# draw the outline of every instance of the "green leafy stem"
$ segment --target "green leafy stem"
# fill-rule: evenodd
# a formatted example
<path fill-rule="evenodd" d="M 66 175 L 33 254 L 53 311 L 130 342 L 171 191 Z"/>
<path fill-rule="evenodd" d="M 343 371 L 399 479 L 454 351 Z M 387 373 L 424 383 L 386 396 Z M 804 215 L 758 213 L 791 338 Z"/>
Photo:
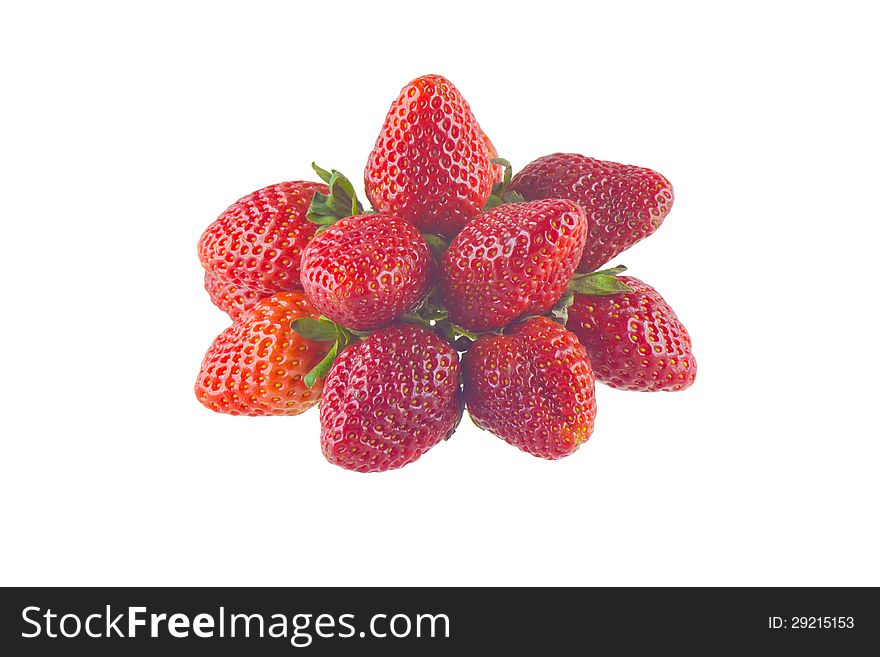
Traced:
<path fill-rule="evenodd" d="M 335 169 L 328 171 L 312 162 L 312 168 L 317 174 L 329 187 L 329 195 L 318 192 L 315 193 L 307 213 L 308 220 L 323 227 L 330 226 L 340 219 L 349 216 L 355 216 L 364 212 L 363 206 L 358 199 L 353 185 L 348 178 Z"/>
<path fill-rule="evenodd" d="M 513 167 L 509 161 L 503 158 L 491 158 L 490 162 L 496 165 L 500 165 L 504 167 L 503 180 L 493 186 L 492 192 L 482 210 L 487 211 L 506 203 L 522 203 L 525 199 L 517 192 L 508 189 L 512 176 Z"/>

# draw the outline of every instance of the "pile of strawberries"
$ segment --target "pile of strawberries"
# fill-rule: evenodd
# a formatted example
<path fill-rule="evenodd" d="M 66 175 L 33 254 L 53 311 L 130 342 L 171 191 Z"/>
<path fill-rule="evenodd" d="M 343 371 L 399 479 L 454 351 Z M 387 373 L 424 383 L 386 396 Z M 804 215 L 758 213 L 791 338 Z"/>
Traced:
<path fill-rule="evenodd" d="M 446 78 L 429 74 L 407 84 L 392 105 L 364 171 L 365 192 L 373 209 L 365 212 L 348 178 L 312 165 L 322 182 L 283 182 L 257 191 L 232 204 L 201 236 L 198 249 L 209 297 L 234 320 L 215 340 L 204 358 L 195 388 L 198 400 L 210 410 L 235 415 L 298 415 L 320 402 L 321 447 L 329 462 L 359 472 L 383 471 L 408 465 L 454 432 L 466 407 L 475 424 L 536 457 L 555 459 L 570 455 L 592 435 L 596 410 L 594 379 L 621 390 L 678 391 L 692 385 L 697 369 L 688 332 L 658 292 L 638 279 L 620 275 L 624 267 L 598 268 L 657 229 L 673 206 L 671 183 L 655 171 L 571 154 L 552 154 L 533 161 L 513 177 L 459 92 Z"/>

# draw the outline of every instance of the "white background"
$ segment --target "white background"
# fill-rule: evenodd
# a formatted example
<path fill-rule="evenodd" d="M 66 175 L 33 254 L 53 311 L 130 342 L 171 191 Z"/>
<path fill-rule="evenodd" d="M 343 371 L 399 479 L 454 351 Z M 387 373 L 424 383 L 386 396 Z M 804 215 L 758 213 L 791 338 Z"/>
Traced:
<path fill-rule="evenodd" d="M 866 3 L 739 3 L 728 11 L 703 3 L 418 2 L 208 3 L 5 4 L 0 18 L 2 205 L 2 414 L 0 584 L 360 585 L 655 585 L 878 585 L 878 268 L 877 18 Z M 202 230 L 230 203 L 259 186 L 309 177 L 312 159 L 358 179 L 389 105 L 405 82 L 429 71 L 444 74 L 458 86 L 502 154 L 518 165 L 560 149 L 656 168 L 675 184 L 675 208 L 659 232 L 617 259 L 664 294 L 692 332 L 699 369 L 696 385 L 684 394 L 636 394 L 599 388 L 596 432 L 585 448 L 559 463 L 534 459 L 464 421 L 454 438 L 403 470 L 365 477 L 326 464 L 320 452 L 317 410 L 298 418 L 236 418 L 213 414 L 199 405 L 191 391 L 203 353 L 228 320 L 203 293 L 195 245 Z"/>

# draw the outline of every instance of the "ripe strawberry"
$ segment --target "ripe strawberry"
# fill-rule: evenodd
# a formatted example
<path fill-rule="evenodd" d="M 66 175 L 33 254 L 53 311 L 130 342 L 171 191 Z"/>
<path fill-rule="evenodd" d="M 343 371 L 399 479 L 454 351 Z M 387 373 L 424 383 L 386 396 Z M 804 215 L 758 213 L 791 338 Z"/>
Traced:
<path fill-rule="evenodd" d="M 221 281 L 218 277 L 206 270 L 204 278 L 204 286 L 214 304 L 229 315 L 234 320 L 240 318 L 246 310 L 253 306 L 260 299 L 260 295 L 253 291 L 239 286 L 234 283 Z"/>
<path fill-rule="evenodd" d="M 214 340 L 203 361 L 194 391 L 201 403 L 211 410 L 234 415 L 298 415 L 318 402 L 321 388 L 310 389 L 303 379 L 327 354 L 333 343 L 309 340 L 293 332 L 290 323 L 301 318 L 318 318 L 318 313 L 301 292 L 288 291 L 260 300 Z"/>
<path fill-rule="evenodd" d="M 504 204 L 482 214 L 465 227 L 452 242 L 442 258 L 440 280 L 442 295 L 451 321 L 469 330 L 482 331 L 499 328 L 524 315 L 539 315 L 550 309 L 563 293 L 575 270 L 587 236 L 587 226 L 583 211 L 576 203 L 562 199 Z"/>
<path fill-rule="evenodd" d="M 465 354 L 462 363 L 465 400 L 470 414 L 476 424 L 532 455 L 548 459 L 557 459 L 573 453 L 592 433 L 596 410 L 593 372 L 586 351 L 574 335 L 547 317 L 536 317 L 515 325 L 500 335 L 483 334 Z"/>
<path fill-rule="evenodd" d="M 567 328 L 577 335 L 589 354 L 597 379 L 615 388 L 638 391 L 674 391 L 686 389 L 694 382 L 696 374 L 696 361 L 693 355 L 689 334 L 672 309 L 655 289 L 633 277 L 619 277 L 620 281 L 627 285 L 632 291 L 605 296 L 575 294 L 573 303 L 568 309 Z"/>
<path fill-rule="evenodd" d="M 672 186 L 666 178 L 650 169 L 598 160 L 583 155 L 558 153 L 539 158 L 527 165 L 513 177 L 510 188 L 528 200 L 547 198 L 565 198 L 578 202 L 583 208 L 589 221 L 589 237 L 578 270 L 582 272 L 594 271 L 609 260 L 651 234 L 658 228 L 672 208 L 673 200 Z"/>
<path fill-rule="evenodd" d="M 295 181 L 277 184 L 256 191 L 240 199 L 219 216 L 203 233 L 198 244 L 199 259 L 207 273 L 205 286 L 215 303 L 235 318 L 241 310 L 252 307 L 257 300 L 281 291 L 301 289 L 300 276 L 301 253 L 318 228 L 315 224 L 307 220 L 306 214 L 315 192 L 329 193 L 327 185 L 314 182 Z"/>
<path fill-rule="evenodd" d="M 328 461 L 347 469 L 362 472 L 375 472 L 398 468 L 413 462 L 429 449 L 452 434 L 461 418 L 462 410 L 458 356 L 451 346 L 429 330 L 413 324 L 400 324 L 383 329 L 345 350 L 336 360 L 325 381 L 320 410 L 322 450 Z"/>
<path fill-rule="evenodd" d="M 303 254 L 301 279 L 306 294 L 319 311 L 338 324 L 357 331 L 372 330 L 397 320 L 418 306 L 428 291 L 434 269 L 434 261 L 429 247 L 416 228 L 408 222 L 392 214 L 368 214 L 343 218 L 316 235 Z"/>
<path fill-rule="evenodd" d="M 406 85 L 391 106 L 365 169 L 365 185 L 367 196 L 376 210 L 395 214 L 411 222 L 422 231 L 451 237 L 482 209 L 499 171 L 489 162 L 488 140 L 472 113 L 468 104 L 451 82 L 438 75 L 427 75 L 418 78 Z"/>

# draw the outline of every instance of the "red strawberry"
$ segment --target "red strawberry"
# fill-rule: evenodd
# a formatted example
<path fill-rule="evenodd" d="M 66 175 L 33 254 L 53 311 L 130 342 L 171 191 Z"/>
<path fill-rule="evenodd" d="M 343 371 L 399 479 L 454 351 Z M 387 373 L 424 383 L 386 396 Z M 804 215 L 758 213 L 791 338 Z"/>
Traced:
<path fill-rule="evenodd" d="M 429 247 L 416 228 L 408 222 L 392 214 L 369 214 L 343 218 L 316 235 L 303 254 L 301 280 L 307 296 L 321 313 L 342 326 L 359 331 L 371 330 L 395 321 L 416 308 L 427 293 L 434 269 L 434 261 Z"/>
<path fill-rule="evenodd" d="M 557 459 L 573 453 L 592 433 L 596 410 L 593 372 L 586 351 L 573 334 L 547 317 L 536 317 L 515 325 L 500 335 L 482 335 L 464 356 L 462 363 L 465 400 L 470 414 L 476 424 L 532 455 L 548 459 Z"/>
<path fill-rule="evenodd" d="M 560 199 L 504 204 L 480 215 L 461 231 L 444 254 L 441 263 L 441 290 L 451 321 L 469 330 L 482 331 L 499 328 L 524 315 L 539 315 L 549 310 L 563 293 L 575 270 L 587 236 L 587 225 L 582 209 L 572 201 Z"/>
<path fill-rule="evenodd" d="M 218 277 L 206 271 L 204 278 L 204 286 L 214 304 L 229 315 L 234 320 L 240 318 L 246 310 L 253 306 L 260 299 L 260 295 L 253 291 L 239 286 L 234 283 L 221 281 Z"/>
<path fill-rule="evenodd" d="M 589 237 L 578 270 L 582 272 L 594 271 L 609 260 L 651 234 L 658 228 L 672 208 L 673 200 L 672 186 L 666 178 L 650 169 L 598 160 L 581 155 L 557 153 L 539 158 L 525 166 L 512 180 L 510 189 L 521 194 L 527 200 L 546 198 L 566 198 L 577 202 L 583 207 L 589 222 Z"/>
<path fill-rule="evenodd" d="M 201 263 L 207 273 L 205 286 L 215 303 L 234 318 L 242 310 L 253 306 L 256 301 L 280 291 L 300 289 L 300 261 L 302 252 L 317 230 L 317 225 L 307 220 L 306 214 L 315 192 L 328 193 L 328 186 L 321 183 L 297 181 L 277 184 L 256 191 L 235 202 L 208 227 L 199 240 L 198 251 Z"/>
<path fill-rule="evenodd" d="M 309 340 L 293 332 L 290 323 L 301 318 L 317 318 L 318 314 L 301 292 L 282 292 L 259 301 L 216 338 L 204 359 L 195 387 L 195 393 L 201 403 L 211 410 L 234 415 L 298 415 L 318 402 L 321 388 L 310 389 L 302 379 L 329 353 L 332 343 Z"/>
<path fill-rule="evenodd" d="M 367 196 L 376 210 L 391 213 L 410 221 L 423 232 L 452 236 L 480 211 L 490 194 L 498 169 L 491 164 L 486 137 L 461 94 L 449 81 L 439 75 L 427 75 L 415 79 L 403 88 L 398 98 L 393 102 L 365 169 L 365 185 Z"/>
<path fill-rule="evenodd" d="M 633 277 L 619 277 L 620 281 L 627 285 L 632 291 L 605 296 L 575 294 L 573 303 L 568 309 L 567 327 L 576 334 L 586 348 L 593 365 L 597 379 L 615 388 L 639 391 L 674 391 L 686 389 L 694 382 L 696 374 L 696 361 L 693 355 L 689 334 L 672 309 L 655 289 Z"/>
<path fill-rule="evenodd" d="M 461 418 L 462 410 L 458 356 L 451 346 L 427 329 L 411 324 L 401 324 L 383 329 L 345 350 L 336 360 L 325 381 L 320 410 L 322 451 L 329 461 L 344 468 L 361 472 L 375 472 L 398 468 L 413 462 L 429 449 L 452 434 Z"/>

